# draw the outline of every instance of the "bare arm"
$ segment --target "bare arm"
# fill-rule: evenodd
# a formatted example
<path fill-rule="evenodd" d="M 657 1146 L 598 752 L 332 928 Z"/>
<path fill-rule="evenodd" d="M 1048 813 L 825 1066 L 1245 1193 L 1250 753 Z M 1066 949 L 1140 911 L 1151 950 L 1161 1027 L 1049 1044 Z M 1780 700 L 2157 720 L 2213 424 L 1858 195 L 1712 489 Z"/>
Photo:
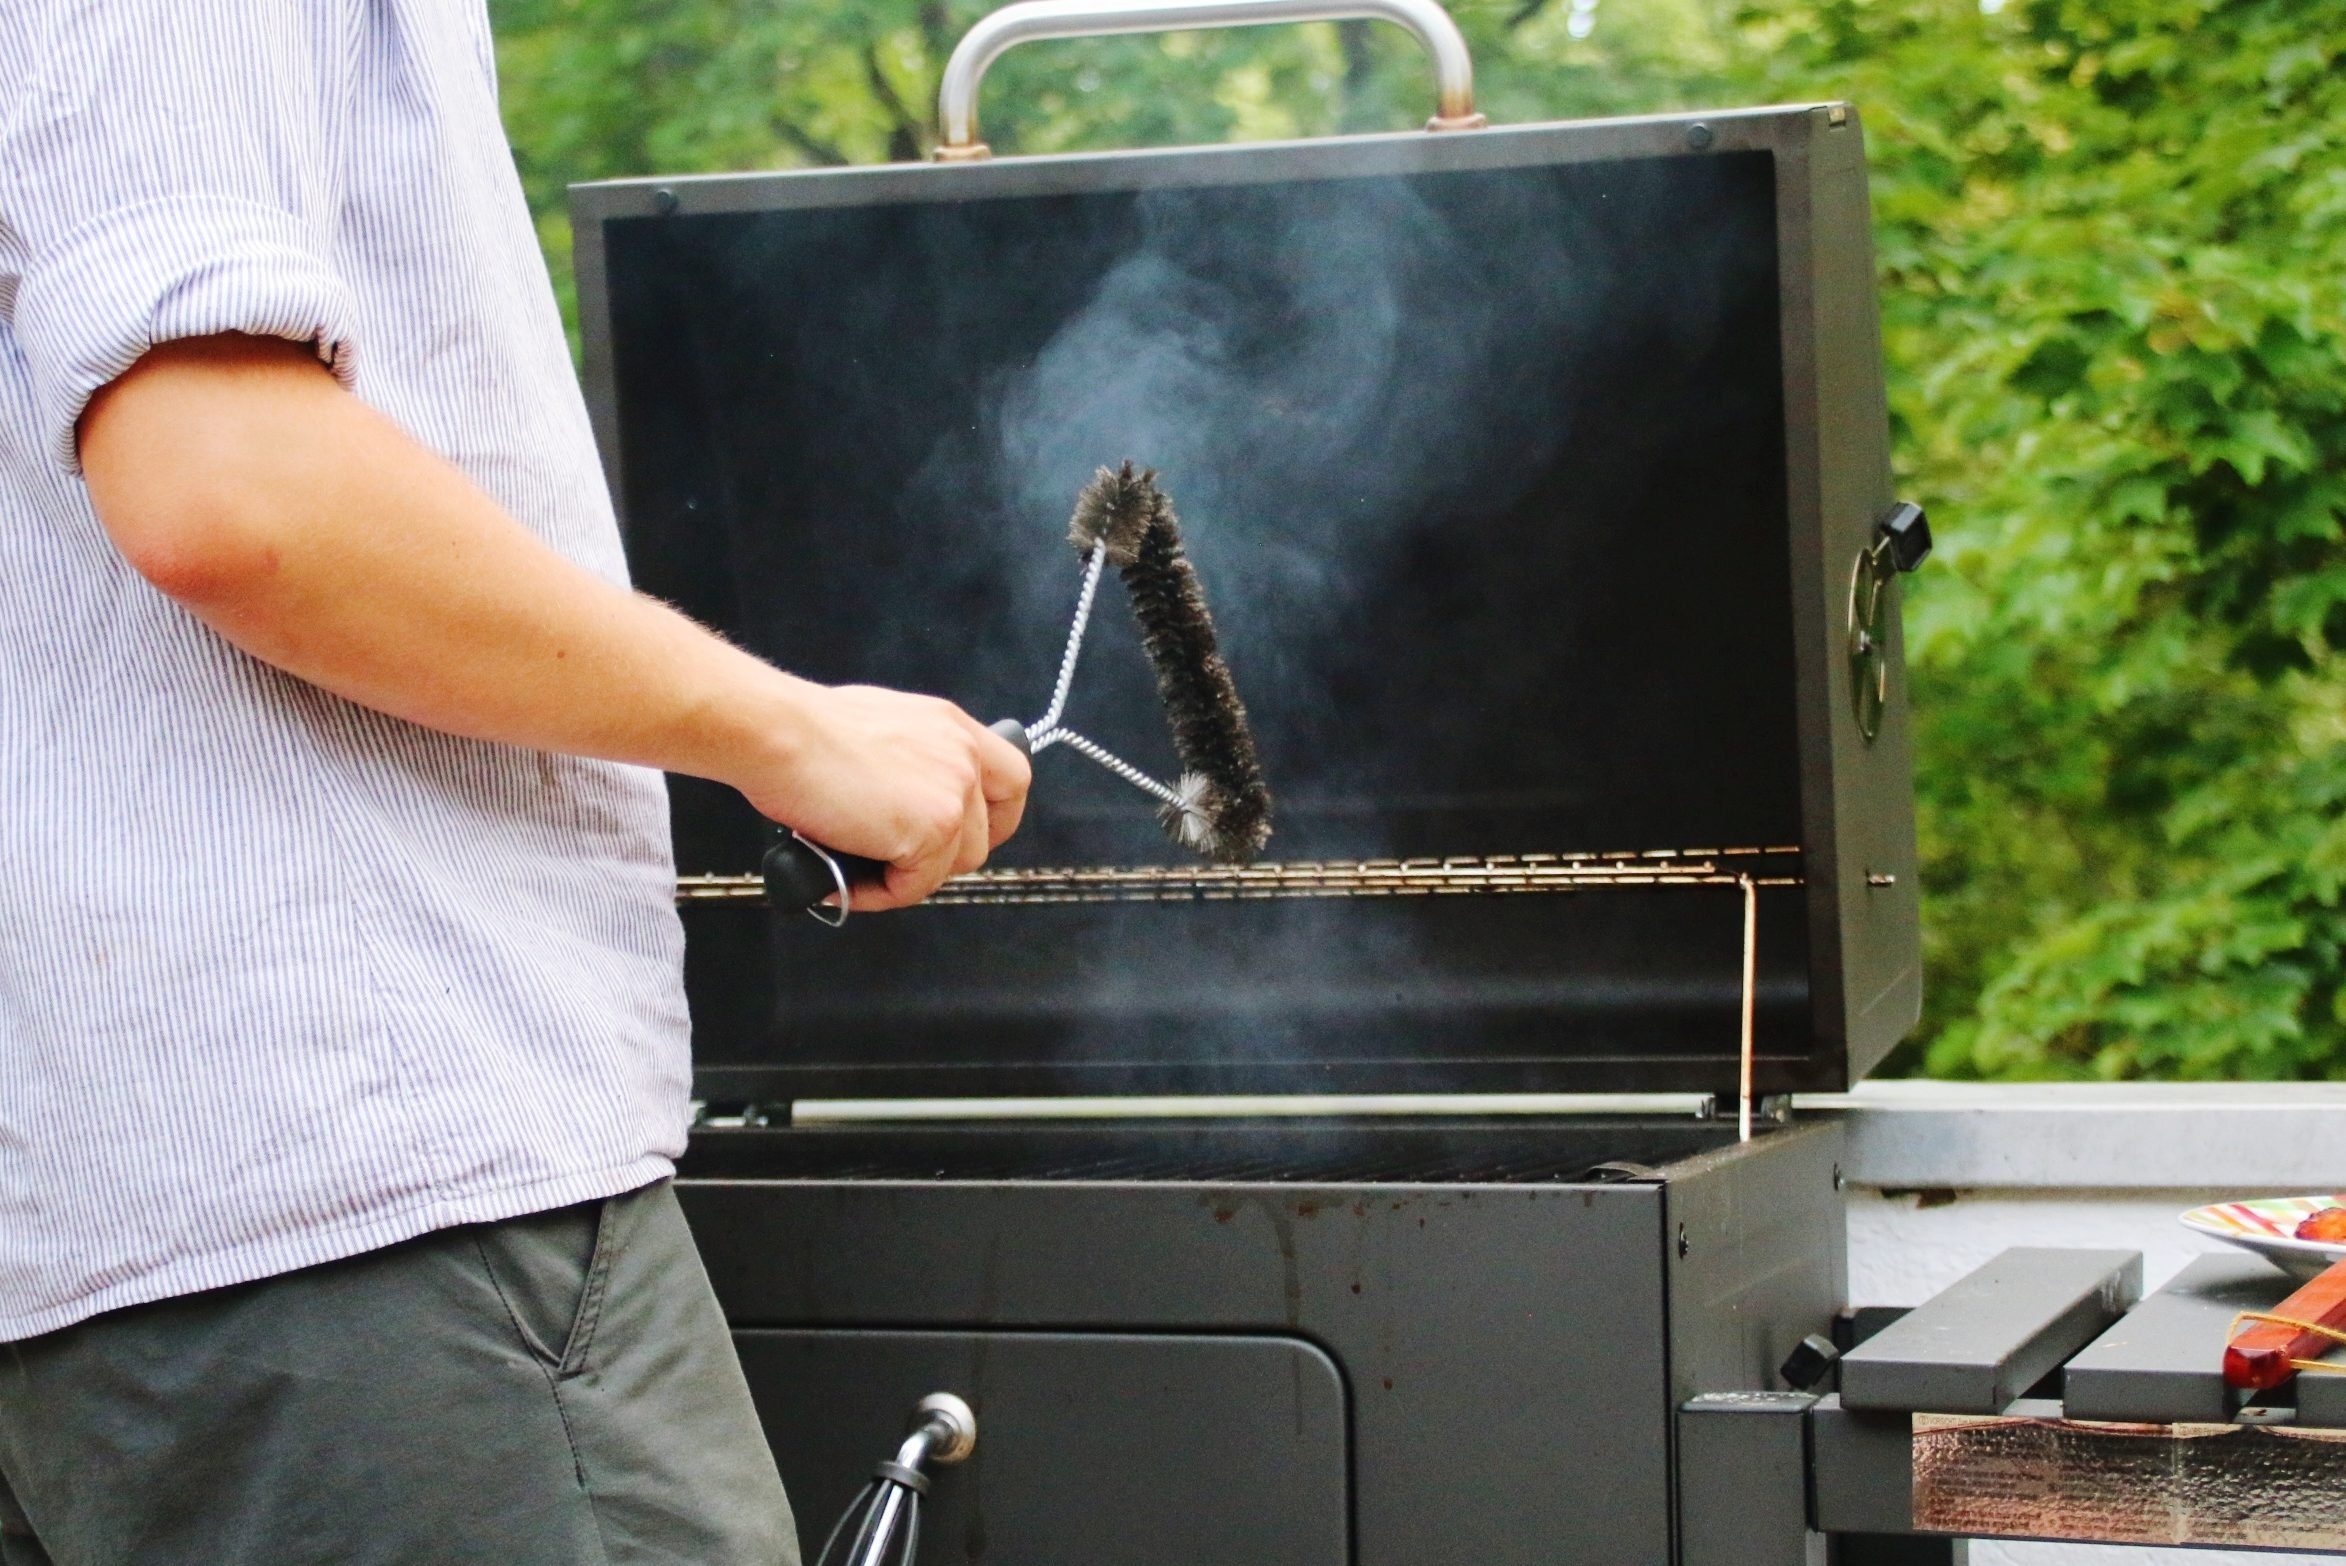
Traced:
<path fill-rule="evenodd" d="M 1016 828 L 1027 787 L 1026 759 L 947 702 L 860 687 L 823 687 L 792 677 L 735 648 L 663 605 L 604 582 L 549 550 L 453 468 L 341 388 L 303 346 L 275 340 L 226 335 L 161 345 L 93 399 L 79 426 L 83 465 L 98 517 L 131 566 L 244 651 L 344 697 L 426 726 L 481 739 L 655 766 L 732 784 L 764 813 L 838 849 L 891 863 L 886 897 L 858 895 L 858 907 L 902 906 L 977 863 Z"/>

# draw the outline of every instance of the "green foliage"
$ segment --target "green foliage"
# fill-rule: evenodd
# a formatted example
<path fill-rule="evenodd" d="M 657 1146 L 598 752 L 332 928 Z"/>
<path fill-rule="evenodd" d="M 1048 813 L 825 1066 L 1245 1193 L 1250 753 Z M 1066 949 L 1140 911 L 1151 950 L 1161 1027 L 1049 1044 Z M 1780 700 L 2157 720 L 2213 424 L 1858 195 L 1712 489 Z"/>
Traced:
<path fill-rule="evenodd" d="M 2346 550 L 2346 80 L 2337 69 L 2346 19 L 2325 5 L 2203 0 L 2029 0 L 2004 12 L 1827 1 L 1746 8 L 1735 24 L 1770 49 L 1762 90 L 1846 94 L 1869 109 L 1899 459 L 1906 485 L 1942 519 L 1945 548 L 1910 603 L 1934 1000 L 1924 1061 L 1935 1073 L 2104 1076 L 2346 1075 L 2338 818 L 2346 797 Z"/>
<path fill-rule="evenodd" d="M 2346 13 L 2331 0 L 2016 0 L 1987 15 L 1976 0 L 1603 0 L 1592 37 L 1573 38 L 1565 0 L 1458 4 L 1477 56 L 1483 105 L 1499 122 L 1842 96 L 1860 105 L 1870 141 L 1900 490 L 1931 507 L 1942 546 L 1909 598 L 1932 1003 L 1907 1065 L 1954 1076 L 2346 1076 L 2346 311 Z M 912 158 L 933 140 L 934 79 L 955 38 L 987 5 L 933 0 L 495 0 L 509 126 L 558 279 L 568 280 L 561 182 L 612 175 Z M 1423 58 L 1391 29 L 1350 24 L 1036 46 L 1011 53 L 988 79 L 983 128 L 999 151 L 1053 151 L 1405 128 L 1430 109 Z"/>
<path fill-rule="evenodd" d="M 573 310 L 564 186 L 601 177 L 915 160 L 936 143 L 936 80 L 955 42 L 996 0 L 491 0 L 507 125 L 567 314 Z M 1425 63 L 1416 45 L 1396 29 L 1358 22 L 1027 45 L 1006 55 L 986 78 L 981 125 L 998 153 L 1041 153 L 1407 129 L 1423 123 L 1433 104 Z M 1507 2 L 1455 7 L 1479 51 L 1484 105 L 1500 120 L 1632 112 L 1658 104 L 1654 84 L 1679 80 L 1723 44 L 1702 0 L 1625 0 L 1623 25 L 1610 40 L 1570 40 L 1562 4 Z"/>

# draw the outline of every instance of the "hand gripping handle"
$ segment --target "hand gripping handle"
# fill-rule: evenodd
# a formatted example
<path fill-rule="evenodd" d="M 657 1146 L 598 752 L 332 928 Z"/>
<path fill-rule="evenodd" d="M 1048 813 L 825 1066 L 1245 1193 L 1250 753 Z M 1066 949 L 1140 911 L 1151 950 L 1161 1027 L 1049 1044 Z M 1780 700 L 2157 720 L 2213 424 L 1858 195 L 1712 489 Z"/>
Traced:
<path fill-rule="evenodd" d="M 993 62 L 1017 44 L 1039 40 L 1295 22 L 1376 19 L 1392 22 L 1415 34 L 1431 57 L 1437 81 L 1438 109 L 1426 128 L 1438 131 L 1480 128 L 1487 121 L 1475 110 L 1471 54 L 1456 24 L 1438 0 L 1021 0 L 985 16 L 964 36 L 947 63 L 940 86 L 941 142 L 934 155 L 941 161 L 975 161 L 991 156 L 976 129 L 979 86 Z"/>
<path fill-rule="evenodd" d="M 882 884 L 888 867 L 886 863 L 833 851 L 787 830 L 766 852 L 761 867 L 769 905 L 776 910 L 805 912 L 834 927 L 844 923 L 852 903 L 852 886 Z M 1025 726 L 1010 718 L 990 725 L 991 731 L 1028 753 L 1029 744 Z M 837 895 L 836 906 L 826 909 L 825 900 Z"/>

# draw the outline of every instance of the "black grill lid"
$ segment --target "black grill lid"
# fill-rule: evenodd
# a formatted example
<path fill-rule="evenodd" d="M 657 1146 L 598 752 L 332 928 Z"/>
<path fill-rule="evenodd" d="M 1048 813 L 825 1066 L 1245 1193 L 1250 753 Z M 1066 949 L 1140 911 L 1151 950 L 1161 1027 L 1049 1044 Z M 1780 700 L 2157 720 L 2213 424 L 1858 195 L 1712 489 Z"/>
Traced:
<path fill-rule="evenodd" d="M 1063 533 L 1074 491 L 1095 466 L 1131 458 L 1159 468 L 1176 501 L 1279 798 L 1277 833 L 1252 881 L 1200 876 L 1127 788 L 1073 755 L 1043 755 L 1027 831 L 953 904 L 824 928 L 732 898 L 687 903 L 688 968 L 703 1089 L 711 1098 L 1076 1091 L 1735 1089 L 1749 915 L 1758 1091 L 1843 1086 L 1910 1027 L 1917 1005 L 1911 806 L 1893 600 L 1863 663 L 1850 658 L 1850 587 L 1889 497 L 1862 154 L 1847 111 L 1816 108 L 1664 119 L 1163 153 L 594 185 L 574 192 L 589 389 L 639 583 L 798 673 L 942 692 L 986 718 L 1040 713 L 1077 580 Z M 1070 718 L 1143 766 L 1169 759 L 1146 668 L 1113 601 L 1086 653 Z M 728 790 L 673 781 L 679 869 L 689 878 L 751 871 L 768 829 Z M 1851 668 L 1888 674 L 1876 738 L 1860 732 Z"/>

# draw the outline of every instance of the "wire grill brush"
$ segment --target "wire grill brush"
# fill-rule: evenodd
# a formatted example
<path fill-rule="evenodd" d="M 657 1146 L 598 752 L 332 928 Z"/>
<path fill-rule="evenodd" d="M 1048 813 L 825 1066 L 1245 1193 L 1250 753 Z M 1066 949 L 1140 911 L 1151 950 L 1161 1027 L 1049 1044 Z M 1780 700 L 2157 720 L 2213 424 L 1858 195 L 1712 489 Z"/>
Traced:
<path fill-rule="evenodd" d="M 1183 770 L 1159 816 L 1175 840 L 1217 862 L 1243 864 L 1258 856 L 1270 836 L 1270 795 L 1242 701 L 1223 657 L 1196 572 L 1187 557 L 1174 510 L 1152 470 L 1137 471 L 1129 460 L 1117 469 L 1102 468 L 1078 498 L 1070 538 L 1089 558 L 1101 556 L 1116 566 L 1128 592 Z"/>
<path fill-rule="evenodd" d="M 1177 843 L 1220 864 L 1247 864 L 1269 839 L 1271 799 L 1253 738 L 1170 503 L 1152 470 L 1137 470 L 1129 460 L 1117 468 L 1102 468 L 1078 496 L 1069 535 L 1085 561 L 1078 599 L 1048 709 L 1031 725 L 1005 719 L 990 727 L 1032 755 L 1059 744 L 1095 762 L 1159 802 L 1158 820 Z M 1062 722 L 1105 566 L 1115 564 L 1134 610 L 1182 771 L 1174 782 L 1160 781 Z M 831 852 L 792 833 L 784 835 L 766 854 L 762 870 L 771 906 L 809 911 L 835 925 L 847 918 L 854 883 L 876 881 L 885 875 L 885 865 Z"/>

